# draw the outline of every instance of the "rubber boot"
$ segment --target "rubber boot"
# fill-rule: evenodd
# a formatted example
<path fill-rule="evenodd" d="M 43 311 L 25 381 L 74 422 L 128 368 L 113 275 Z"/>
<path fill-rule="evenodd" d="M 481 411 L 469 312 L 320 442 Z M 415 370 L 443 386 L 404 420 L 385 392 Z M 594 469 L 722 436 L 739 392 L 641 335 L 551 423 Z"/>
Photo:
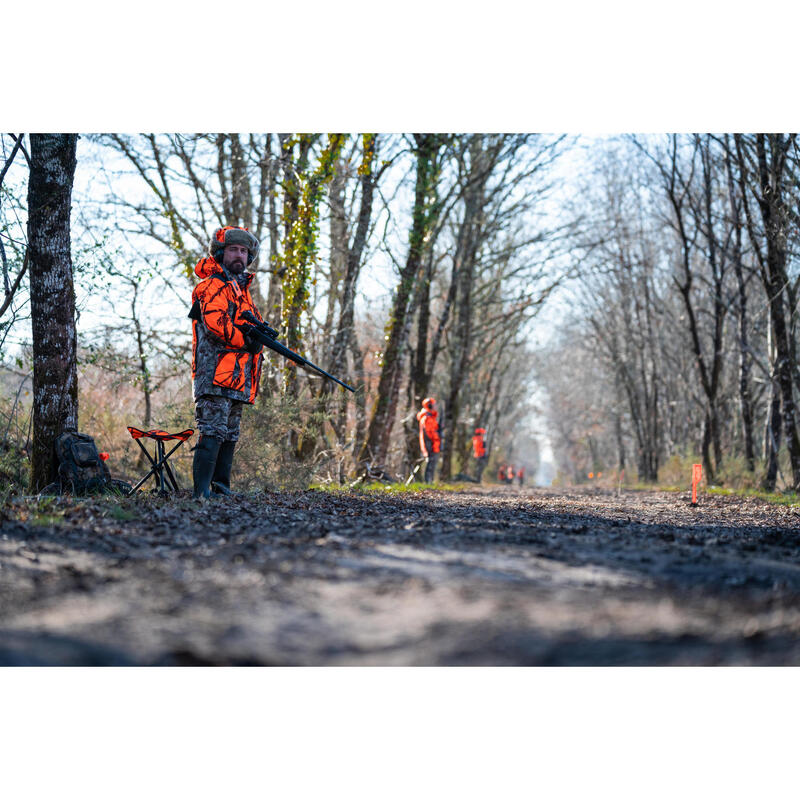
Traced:
<path fill-rule="evenodd" d="M 212 480 L 212 489 L 213 493 L 231 496 L 230 479 L 234 451 L 236 446 L 236 442 L 230 441 L 225 441 L 220 445 Z"/>
<path fill-rule="evenodd" d="M 210 486 L 221 444 L 220 440 L 213 437 L 201 435 L 197 445 L 194 450 L 193 473 L 193 481 L 194 485 L 193 498 L 198 499 L 202 497 L 210 498 Z"/>

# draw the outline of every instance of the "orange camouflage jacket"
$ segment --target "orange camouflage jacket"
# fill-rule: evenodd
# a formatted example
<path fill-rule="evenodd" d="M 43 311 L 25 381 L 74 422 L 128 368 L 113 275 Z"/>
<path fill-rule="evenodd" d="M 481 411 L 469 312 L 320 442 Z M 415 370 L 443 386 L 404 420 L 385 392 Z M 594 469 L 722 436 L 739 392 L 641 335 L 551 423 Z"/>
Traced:
<path fill-rule="evenodd" d="M 261 353 L 253 354 L 247 350 L 242 332 L 235 326 L 241 322 L 240 314 L 249 309 L 260 321 L 262 318 L 252 300 L 249 289 L 253 276 L 248 273 L 245 287 L 241 288 L 235 279 L 227 280 L 222 268 L 214 258 L 208 257 L 199 260 L 194 272 L 203 279 L 194 289 L 192 295 L 193 342 L 192 361 L 193 394 L 195 400 L 204 395 L 219 395 L 252 404 L 257 395 L 263 357 Z"/>
<path fill-rule="evenodd" d="M 439 424 L 437 420 L 437 411 L 424 408 L 418 412 L 416 416 L 419 422 L 419 436 L 420 448 L 422 456 L 426 458 L 432 453 L 436 454 L 440 452 L 441 439 L 439 429 Z"/>

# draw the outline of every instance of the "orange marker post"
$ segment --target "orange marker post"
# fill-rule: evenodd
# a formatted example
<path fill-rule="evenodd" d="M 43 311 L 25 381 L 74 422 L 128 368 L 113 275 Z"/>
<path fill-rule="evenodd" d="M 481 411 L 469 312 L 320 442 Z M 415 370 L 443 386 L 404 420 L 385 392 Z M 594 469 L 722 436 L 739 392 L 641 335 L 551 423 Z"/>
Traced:
<path fill-rule="evenodd" d="M 692 473 L 692 505 L 697 507 L 697 488 L 702 478 L 702 464 L 693 464 Z"/>

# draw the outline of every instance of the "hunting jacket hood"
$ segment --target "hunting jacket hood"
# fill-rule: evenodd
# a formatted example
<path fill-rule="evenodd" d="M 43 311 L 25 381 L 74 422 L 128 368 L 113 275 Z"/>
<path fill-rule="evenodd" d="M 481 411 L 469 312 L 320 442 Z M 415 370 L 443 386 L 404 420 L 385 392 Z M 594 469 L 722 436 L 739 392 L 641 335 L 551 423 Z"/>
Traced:
<path fill-rule="evenodd" d="M 228 279 L 220 264 L 212 257 L 200 259 L 194 271 L 203 280 L 194 288 L 192 296 L 193 340 L 192 362 L 193 394 L 196 402 L 202 395 L 218 395 L 252 404 L 257 395 L 263 357 L 261 353 L 253 354 L 247 351 L 243 334 L 235 325 L 245 322 L 240 317 L 243 311 L 250 311 L 261 321 L 261 316 L 255 307 L 249 289 L 254 275 L 246 272 L 242 287 L 235 278 Z"/>

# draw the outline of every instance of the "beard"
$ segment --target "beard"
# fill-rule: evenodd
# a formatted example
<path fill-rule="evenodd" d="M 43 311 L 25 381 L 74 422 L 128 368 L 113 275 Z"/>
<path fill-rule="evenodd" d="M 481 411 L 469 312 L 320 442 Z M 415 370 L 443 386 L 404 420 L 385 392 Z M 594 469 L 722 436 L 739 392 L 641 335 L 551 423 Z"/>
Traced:
<path fill-rule="evenodd" d="M 229 271 L 235 274 L 240 274 L 244 272 L 245 266 L 244 262 L 239 259 L 235 259 L 230 263 L 226 266 Z"/>

